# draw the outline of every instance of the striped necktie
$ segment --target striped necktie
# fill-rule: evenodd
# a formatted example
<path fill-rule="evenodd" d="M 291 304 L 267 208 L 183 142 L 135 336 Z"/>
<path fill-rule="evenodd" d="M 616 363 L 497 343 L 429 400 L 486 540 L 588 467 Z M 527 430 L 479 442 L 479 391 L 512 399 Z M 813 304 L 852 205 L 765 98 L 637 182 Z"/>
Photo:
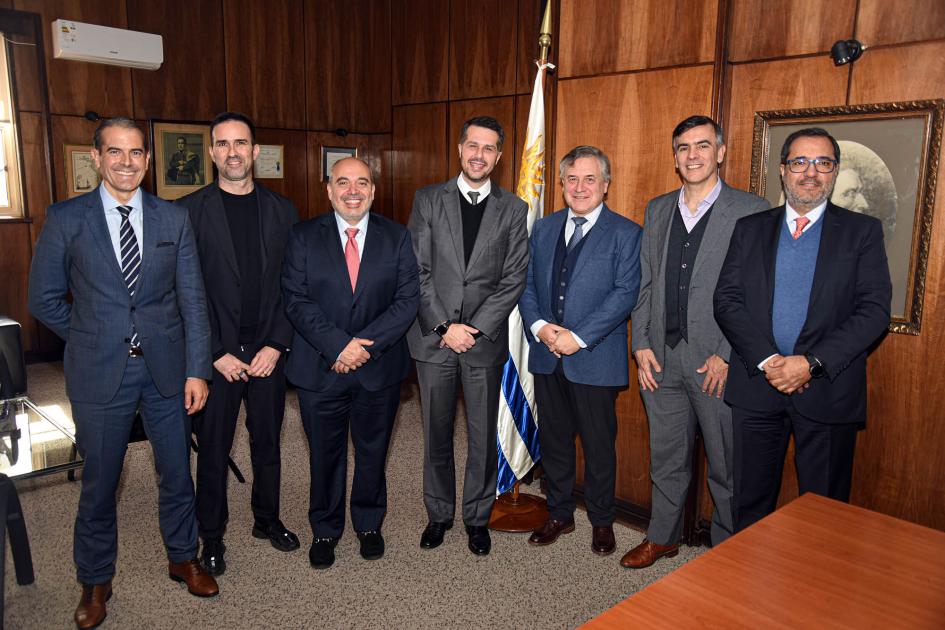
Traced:
<path fill-rule="evenodd" d="M 122 218 L 120 229 L 121 268 L 130 296 L 134 298 L 136 286 L 139 278 L 141 259 L 137 239 L 129 218 L 132 208 L 128 206 L 118 206 L 117 209 Z M 140 343 L 137 332 L 132 323 L 132 334 L 130 343 L 131 347 L 138 347 Z"/>

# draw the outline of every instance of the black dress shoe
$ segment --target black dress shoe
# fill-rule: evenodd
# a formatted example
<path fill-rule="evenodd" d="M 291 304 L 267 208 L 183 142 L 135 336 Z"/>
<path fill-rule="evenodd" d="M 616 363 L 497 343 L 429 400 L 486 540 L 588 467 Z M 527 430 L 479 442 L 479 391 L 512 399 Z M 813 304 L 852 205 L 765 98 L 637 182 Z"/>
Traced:
<path fill-rule="evenodd" d="M 221 539 L 208 539 L 204 541 L 201 557 L 201 563 L 206 571 L 213 576 L 218 576 L 223 574 L 226 569 L 226 564 L 224 556 L 226 548 Z"/>
<path fill-rule="evenodd" d="M 360 553 L 363 558 L 367 560 L 374 560 L 379 559 L 384 555 L 385 547 L 384 539 L 379 531 L 369 531 L 367 532 L 358 532 L 357 535 L 360 541 Z"/>
<path fill-rule="evenodd" d="M 471 552 L 476 555 L 488 555 L 491 549 L 491 539 L 487 526 L 476 526 L 466 525 L 466 530 L 468 537 L 468 547 Z"/>
<path fill-rule="evenodd" d="M 445 532 L 453 527 L 453 521 L 441 522 L 430 521 L 423 532 L 420 543 L 421 548 L 432 549 L 441 545 L 444 539 Z"/>
<path fill-rule="evenodd" d="M 335 560 L 335 555 L 334 550 L 338 542 L 338 538 L 315 538 L 310 549 L 309 554 L 310 564 L 316 569 L 326 569 L 332 566 Z"/>
<path fill-rule="evenodd" d="M 258 539 L 269 539 L 273 547 L 280 551 L 287 552 L 295 550 L 301 546 L 298 537 L 284 526 L 280 520 L 277 520 L 267 524 L 255 523 L 251 534 Z"/>

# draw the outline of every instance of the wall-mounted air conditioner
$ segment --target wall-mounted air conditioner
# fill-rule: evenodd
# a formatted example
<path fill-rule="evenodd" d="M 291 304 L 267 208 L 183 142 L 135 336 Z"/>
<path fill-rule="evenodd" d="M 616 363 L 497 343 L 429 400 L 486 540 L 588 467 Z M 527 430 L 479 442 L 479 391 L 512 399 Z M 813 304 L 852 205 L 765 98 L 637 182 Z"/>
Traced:
<path fill-rule="evenodd" d="M 160 35 L 145 33 L 60 19 L 51 22 L 54 58 L 73 60 L 141 69 L 158 70 L 163 62 L 163 41 Z"/>

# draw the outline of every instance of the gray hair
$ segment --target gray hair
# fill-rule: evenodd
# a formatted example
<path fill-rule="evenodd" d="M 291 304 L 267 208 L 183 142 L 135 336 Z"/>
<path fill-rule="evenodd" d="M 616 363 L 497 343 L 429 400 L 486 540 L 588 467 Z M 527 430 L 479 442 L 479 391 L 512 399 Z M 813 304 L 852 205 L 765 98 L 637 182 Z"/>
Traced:
<path fill-rule="evenodd" d="M 559 177 L 563 182 L 566 170 L 572 166 L 578 158 L 595 158 L 599 161 L 602 179 L 609 183 L 611 180 L 611 168 L 609 159 L 605 153 L 597 147 L 586 145 L 582 145 L 574 148 L 565 155 L 562 159 L 559 166 Z"/>

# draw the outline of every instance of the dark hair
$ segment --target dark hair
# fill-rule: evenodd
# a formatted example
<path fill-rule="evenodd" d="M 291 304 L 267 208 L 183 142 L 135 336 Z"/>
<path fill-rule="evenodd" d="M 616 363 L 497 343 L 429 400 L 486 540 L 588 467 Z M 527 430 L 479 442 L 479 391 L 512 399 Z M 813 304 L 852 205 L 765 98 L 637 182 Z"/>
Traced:
<path fill-rule="evenodd" d="M 185 136 L 178 136 L 177 141 L 183 140 L 186 145 L 186 143 L 187 141 Z"/>
<path fill-rule="evenodd" d="M 498 134 L 497 150 L 501 151 L 505 138 L 505 134 L 501 125 L 495 118 L 488 116 L 480 116 L 469 119 L 465 122 L 462 129 L 459 141 L 461 145 L 466 140 L 468 129 L 472 126 L 476 126 L 492 130 Z"/>
<path fill-rule="evenodd" d="M 144 133 L 133 120 L 125 117 L 116 117 L 108 119 L 104 119 L 100 124 L 94 133 L 93 140 L 93 146 L 99 153 L 102 149 L 102 135 L 106 129 L 111 128 L 133 129 L 137 131 L 141 134 L 143 144 L 146 151 L 148 150 L 146 137 Z"/>
<path fill-rule="evenodd" d="M 835 159 L 839 165 L 841 152 L 839 145 L 835 138 L 833 137 L 824 129 L 815 127 L 798 130 L 790 134 L 785 140 L 781 148 L 780 161 L 781 164 L 786 164 L 791 146 L 795 140 L 801 137 L 823 137 L 829 139 L 833 147 Z"/>
<path fill-rule="evenodd" d="M 674 152 L 677 146 L 676 140 L 683 134 L 693 128 L 705 125 L 710 125 L 713 129 L 715 133 L 718 147 L 725 145 L 722 127 L 711 118 L 707 116 L 699 115 L 695 115 L 687 118 L 680 122 L 674 129 L 672 133 L 672 141 Z"/>
<path fill-rule="evenodd" d="M 243 122 L 249 128 L 250 134 L 251 144 L 256 144 L 255 133 L 255 126 L 251 119 L 243 113 L 228 111 L 219 114 L 211 121 L 210 126 L 211 142 L 213 137 L 213 131 L 215 127 L 223 123 L 231 121 Z"/>
<path fill-rule="evenodd" d="M 564 180 L 565 172 L 578 158 L 596 158 L 600 164 L 601 176 L 604 181 L 609 183 L 611 180 L 611 168 L 609 159 L 604 152 L 596 147 L 587 145 L 582 145 L 574 148 L 565 155 L 560 162 L 559 167 L 559 179 Z"/>

